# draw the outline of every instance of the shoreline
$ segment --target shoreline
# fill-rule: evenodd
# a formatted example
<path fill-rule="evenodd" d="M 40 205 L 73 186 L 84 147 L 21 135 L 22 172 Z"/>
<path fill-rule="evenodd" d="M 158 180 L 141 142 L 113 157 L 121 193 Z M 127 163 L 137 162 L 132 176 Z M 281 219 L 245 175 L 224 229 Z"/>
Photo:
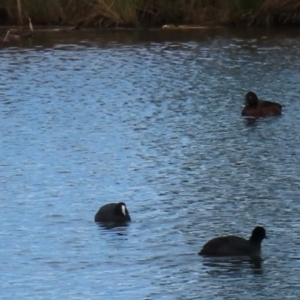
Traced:
<path fill-rule="evenodd" d="M 90 32 L 159 32 L 199 32 L 209 30 L 228 30 L 232 29 L 241 30 L 264 30 L 272 31 L 277 30 L 295 30 L 300 29 L 300 26 L 232 26 L 216 25 L 206 26 L 184 25 L 180 25 L 176 26 L 172 24 L 167 24 L 160 27 L 92 27 L 94 26 L 86 27 L 58 26 L 34 26 L 33 31 L 29 31 L 28 27 L 10 26 L 0 26 L 0 45 L 9 40 L 15 40 L 27 38 L 32 38 L 35 34 L 60 33 L 66 33 L 75 32 L 79 33 Z M 13 33 L 16 31 L 20 32 L 16 34 Z"/>
<path fill-rule="evenodd" d="M 220 0 L 211 1 L 171 0 L 94 0 L 88 2 L 80 0 L 44 0 L 44 5 L 40 5 L 40 0 L 17 0 L 0 2 L 0 25 L 9 27 L 22 25 L 24 29 L 28 24 L 28 19 L 31 18 L 34 27 L 51 25 L 64 27 L 69 26 L 103 29 L 118 27 L 136 29 L 140 27 L 144 28 L 160 28 L 167 24 L 176 24 L 172 29 L 182 29 L 180 24 L 184 24 L 185 29 L 197 29 L 208 26 L 265 27 L 273 27 L 300 26 L 300 11 L 299 0 L 232 0 L 228 1 Z"/>

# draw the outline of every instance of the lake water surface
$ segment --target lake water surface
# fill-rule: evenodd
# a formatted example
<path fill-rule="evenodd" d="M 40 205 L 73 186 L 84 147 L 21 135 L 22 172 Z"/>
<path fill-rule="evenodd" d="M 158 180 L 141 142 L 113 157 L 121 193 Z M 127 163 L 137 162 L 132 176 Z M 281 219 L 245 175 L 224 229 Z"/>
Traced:
<path fill-rule="evenodd" d="M 300 256 L 299 252 L 300 222 L 300 121 L 300 30 L 263 31 L 214 29 L 201 31 L 126 31 L 50 33 L 37 33 L 33 39 L 7 43 L 0 48 L 1 83 L 0 88 L 1 141 L 0 162 L 0 212 L 1 224 L 0 233 L 1 299 L 171 299 L 300 299 Z M 269 239 L 262 242 L 262 264 L 254 264 L 247 259 L 204 258 L 197 255 L 202 245 L 216 235 L 233 234 L 249 237 L 253 228 L 259 224 L 266 228 Z M 240 117 L 244 94 L 251 89 L 261 97 L 285 104 L 283 116 L 248 123 Z M 107 230 L 94 223 L 94 215 L 102 204 L 120 201 L 126 203 L 132 218 L 131 225 Z"/>

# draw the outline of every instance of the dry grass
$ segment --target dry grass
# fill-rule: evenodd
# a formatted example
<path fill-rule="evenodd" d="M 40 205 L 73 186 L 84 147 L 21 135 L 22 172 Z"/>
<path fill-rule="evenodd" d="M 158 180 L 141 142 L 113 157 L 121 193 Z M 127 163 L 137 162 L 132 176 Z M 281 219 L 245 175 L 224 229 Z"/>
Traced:
<path fill-rule="evenodd" d="M 91 11 L 91 13 L 88 17 L 91 22 L 94 23 L 105 26 L 117 26 L 120 24 L 125 24 L 130 26 L 136 26 L 139 22 L 138 18 L 138 14 L 140 6 L 140 0 L 96 0 Z"/>
<path fill-rule="evenodd" d="M 258 22 L 265 20 L 265 23 L 272 25 L 300 25 L 300 1 L 294 0 L 265 0 L 261 6 L 259 11 L 256 17 Z"/>
<path fill-rule="evenodd" d="M 0 11 L 1 15 L 5 14 L 10 23 L 21 24 L 30 16 L 34 24 L 41 25 L 54 25 L 79 24 L 87 26 L 100 26 L 104 27 L 119 26 L 159 26 L 166 23 L 181 24 L 233 24 L 238 25 L 242 23 L 250 25 L 275 25 L 300 24 L 300 0 L 41 0 L 0 0 Z"/>

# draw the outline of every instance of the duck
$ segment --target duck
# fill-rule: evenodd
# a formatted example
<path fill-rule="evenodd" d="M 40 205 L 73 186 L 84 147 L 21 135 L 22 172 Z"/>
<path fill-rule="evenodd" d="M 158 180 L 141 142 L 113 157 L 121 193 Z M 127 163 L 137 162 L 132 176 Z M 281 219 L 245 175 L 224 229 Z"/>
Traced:
<path fill-rule="evenodd" d="M 245 98 L 245 106 L 242 111 L 241 114 L 242 116 L 251 117 L 261 117 L 276 116 L 281 115 L 282 111 L 282 105 L 276 102 L 269 101 L 263 100 L 258 99 L 257 95 L 254 92 L 250 91 L 246 93 Z"/>
<path fill-rule="evenodd" d="M 124 202 L 121 202 L 117 203 L 110 203 L 103 206 L 99 209 L 95 216 L 95 222 L 104 222 L 121 223 L 125 223 L 131 221 L 131 218 L 128 211 L 125 203 Z"/>
<path fill-rule="evenodd" d="M 267 239 L 266 230 L 261 226 L 256 226 L 253 230 L 250 238 L 247 240 L 241 237 L 236 236 L 232 235 L 214 238 L 206 243 L 198 254 L 206 256 L 260 256 L 261 244 L 263 239 Z"/>

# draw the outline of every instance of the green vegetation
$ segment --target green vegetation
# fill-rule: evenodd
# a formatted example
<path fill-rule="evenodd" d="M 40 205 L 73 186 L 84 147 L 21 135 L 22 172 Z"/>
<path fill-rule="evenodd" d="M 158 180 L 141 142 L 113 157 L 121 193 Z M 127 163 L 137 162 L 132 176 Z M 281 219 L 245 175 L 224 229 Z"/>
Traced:
<path fill-rule="evenodd" d="M 208 25 L 237 25 L 241 24 L 250 25 L 300 25 L 300 0 L 41 0 L 0 0 L 0 22 L 2 25 L 15 24 L 23 24 L 28 17 L 30 16 L 34 25 L 76 25 L 100 27 L 114 27 L 119 26 L 126 27 L 151 27 L 160 26 L 164 24 Z"/>

